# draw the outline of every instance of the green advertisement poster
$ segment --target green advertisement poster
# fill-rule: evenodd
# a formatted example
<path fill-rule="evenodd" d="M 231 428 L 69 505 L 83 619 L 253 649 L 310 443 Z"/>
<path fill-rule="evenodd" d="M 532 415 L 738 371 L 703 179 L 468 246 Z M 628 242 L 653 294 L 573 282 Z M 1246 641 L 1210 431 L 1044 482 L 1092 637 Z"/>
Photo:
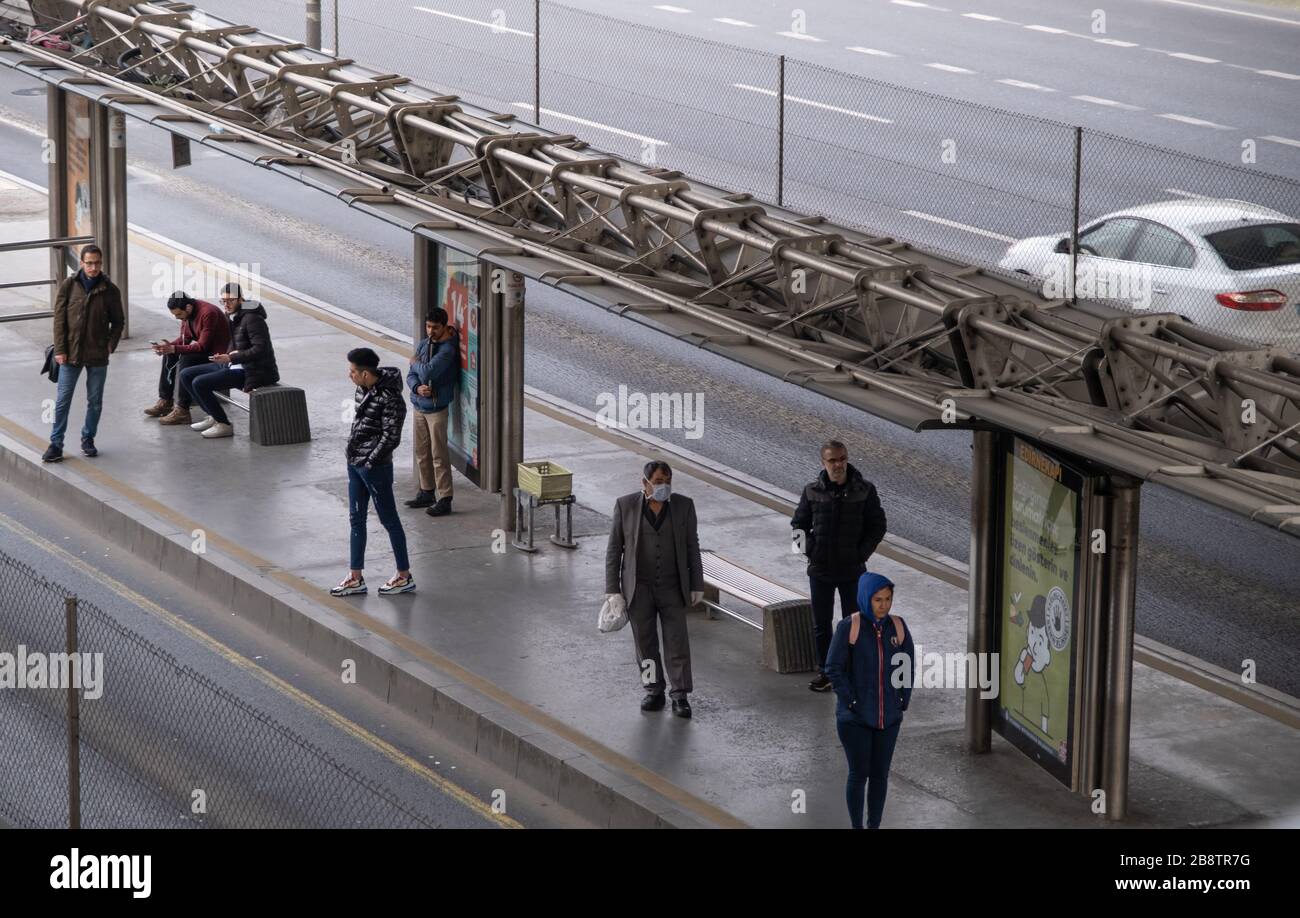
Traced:
<path fill-rule="evenodd" d="M 1000 686 L 996 724 L 1001 734 L 1068 786 L 1073 775 L 1074 708 L 1080 561 L 1080 525 L 1082 477 L 1051 455 L 1024 441 L 1012 437 L 1005 463 L 1005 500 L 1001 551 L 999 648 Z"/>
<path fill-rule="evenodd" d="M 476 485 L 480 483 L 479 323 L 479 265 L 477 257 L 438 245 L 436 303 L 448 313 L 450 323 L 458 330 L 460 346 L 460 378 L 456 396 L 449 409 L 448 428 L 448 444 L 453 464 Z"/>

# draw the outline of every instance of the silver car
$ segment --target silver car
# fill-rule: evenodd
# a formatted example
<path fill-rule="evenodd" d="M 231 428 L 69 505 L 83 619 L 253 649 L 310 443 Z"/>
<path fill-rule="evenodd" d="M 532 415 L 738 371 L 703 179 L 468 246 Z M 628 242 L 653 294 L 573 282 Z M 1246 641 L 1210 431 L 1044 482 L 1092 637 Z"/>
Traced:
<path fill-rule="evenodd" d="M 1108 214 L 1080 228 L 1076 288 L 1080 299 L 1095 299 L 1133 311 L 1172 312 L 1203 326 L 1247 341 L 1280 344 L 1300 350 L 1300 222 L 1277 211 L 1247 202 L 1225 199 L 1200 198 L 1149 204 Z M 1010 245 L 999 267 L 1040 280 L 1042 294 L 1050 299 L 1069 296 L 1069 236 L 1030 237 Z"/>

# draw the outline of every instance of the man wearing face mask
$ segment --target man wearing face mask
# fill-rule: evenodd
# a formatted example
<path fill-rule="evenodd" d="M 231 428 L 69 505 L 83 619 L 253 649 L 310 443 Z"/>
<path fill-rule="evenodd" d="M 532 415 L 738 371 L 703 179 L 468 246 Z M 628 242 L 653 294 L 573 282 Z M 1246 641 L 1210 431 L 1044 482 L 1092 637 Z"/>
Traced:
<path fill-rule="evenodd" d="M 661 710 L 665 705 L 664 663 L 660 653 L 658 623 L 663 624 L 663 656 L 667 657 L 673 714 L 687 719 L 692 715 L 687 695 L 693 690 L 686 611 L 703 599 L 704 579 L 698 539 L 696 511 L 692 499 L 671 492 L 672 470 L 666 462 L 652 461 L 644 466 L 641 490 L 617 499 L 606 555 L 606 594 L 611 602 L 625 602 L 633 635 L 642 682 L 647 691 L 640 708 L 644 711 Z"/>

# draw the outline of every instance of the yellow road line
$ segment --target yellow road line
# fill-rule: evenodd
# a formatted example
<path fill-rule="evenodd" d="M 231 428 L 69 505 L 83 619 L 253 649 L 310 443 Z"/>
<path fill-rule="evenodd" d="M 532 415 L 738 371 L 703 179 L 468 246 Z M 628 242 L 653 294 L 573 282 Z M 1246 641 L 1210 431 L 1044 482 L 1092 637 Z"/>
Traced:
<path fill-rule="evenodd" d="M 129 587 L 95 568 L 1 512 L 0 525 L 98 582 L 116 594 L 153 615 L 187 637 L 328 721 L 331 725 L 367 745 L 416 776 L 425 780 L 480 815 L 506 828 L 524 828 L 520 823 L 502 813 L 495 812 L 492 807 L 465 789 L 430 770 L 424 764 L 263 668 L 210 635 L 171 613 Z"/>

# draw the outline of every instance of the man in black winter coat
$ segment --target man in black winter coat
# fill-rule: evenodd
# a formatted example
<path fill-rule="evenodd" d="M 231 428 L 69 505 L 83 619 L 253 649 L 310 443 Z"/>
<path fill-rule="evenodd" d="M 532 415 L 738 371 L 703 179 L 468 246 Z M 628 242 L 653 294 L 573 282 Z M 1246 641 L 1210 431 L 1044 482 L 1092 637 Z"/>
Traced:
<path fill-rule="evenodd" d="M 280 377 L 266 320 L 266 310 L 260 303 L 244 301 L 240 286 L 234 282 L 224 285 L 220 299 L 231 326 L 231 345 L 228 352 L 213 355 L 207 364 L 185 368 L 180 373 L 181 385 L 209 416 L 189 426 L 209 439 L 233 436 L 234 429 L 216 393 L 238 388 L 246 392 L 277 383 Z"/>
<path fill-rule="evenodd" d="M 832 439 L 823 445 L 820 452 L 823 470 L 817 479 L 805 487 L 791 522 L 796 546 L 807 556 L 819 672 L 808 686 L 814 691 L 825 692 L 833 688 L 823 669 L 831 640 L 835 592 L 840 592 L 842 618 L 846 618 L 858 610 L 856 594 L 858 580 L 866 568 L 866 564 L 885 534 L 887 522 L 874 485 L 865 479 L 848 461 L 847 449 L 843 443 Z"/>

